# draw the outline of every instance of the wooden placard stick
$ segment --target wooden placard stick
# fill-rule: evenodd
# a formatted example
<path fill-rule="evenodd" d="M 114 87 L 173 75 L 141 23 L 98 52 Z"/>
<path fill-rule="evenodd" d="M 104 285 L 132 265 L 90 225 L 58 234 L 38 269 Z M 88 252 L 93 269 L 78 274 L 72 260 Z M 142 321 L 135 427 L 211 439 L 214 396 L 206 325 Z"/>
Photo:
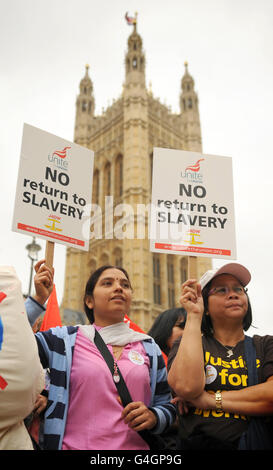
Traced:
<path fill-rule="evenodd" d="M 55 243 L 50 241 L 46 241 L 46 247 L 45 260 L 46 258 L 45 265 L 51 268 L 53 267 L 54 251 Z"/>

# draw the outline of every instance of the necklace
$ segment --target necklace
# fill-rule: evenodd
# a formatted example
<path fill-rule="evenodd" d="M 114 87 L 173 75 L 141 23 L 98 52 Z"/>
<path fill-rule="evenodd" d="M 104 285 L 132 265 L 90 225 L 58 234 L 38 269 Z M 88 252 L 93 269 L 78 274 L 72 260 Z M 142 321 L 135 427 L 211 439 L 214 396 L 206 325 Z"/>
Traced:
<path fill-rule="evenodd" d="M 214 337 L 218 343 L 220 343 L 222 347 L 224 347 L 225 348 L 227 352 L 226 354 L 227 358 L 229 358 L 233 356 L 234 354 L 234 349 L 241 340 L 240 338 L 239 341 L 233 346 L 226 346 L 214 336 Z"/>
<path fill-rule="evenodd" d="M 227 351 L 227 357 L 229 358 L 234 355 L 233 349 L 236 347 L 234 345 L 233 347 L 222 345 Z"/>
<path fill-rule="evenodd" d="M 120 381 L 120 377 L 117 364 L 117 361 L 120 357 L 122 353 L 123 347 L 124 346 L 112 346 L 113 354 L 114 358 L 114 362 L 113 379 L 115 383 L 118 383 Z"/>
<path fill-rule="evenodd" d="M 122 353 L 122 351 L 124 347 L 125 346 L 112 346 L 113 354 L 116 360 L 120 360 L 119 359 Z"/>
<path fill-rule="evenodd" d="M 114 360 L 114 366 L 113 379 L 115 383 L 118 383 L 120 380 L 120 376 L 119 374 L 116 360 Z"/>

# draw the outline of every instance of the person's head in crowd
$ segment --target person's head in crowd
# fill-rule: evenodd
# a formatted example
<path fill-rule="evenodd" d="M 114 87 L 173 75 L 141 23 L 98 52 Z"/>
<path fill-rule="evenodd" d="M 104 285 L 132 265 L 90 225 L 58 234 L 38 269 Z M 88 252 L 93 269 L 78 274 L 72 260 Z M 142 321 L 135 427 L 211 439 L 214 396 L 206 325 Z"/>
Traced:
<path fill-rule="evenodd" d="M 243 330 L 247 331 L 252 323 L 252 311 L 250 302 L 246 287 L 250 281 L 251 277 L 249 271 L 244 266 L 237 263 L 229 263 L 218 269 L 213 269 L 208 271 L 201 277 L 200 281 L 204 305 L 204 311 L 202 323 L 202 332 L 206 335 L 213 335 L 213 325 L 215 321 L 218 321 L 214 311 L 221 312 L 221 299 L 225 300 L 227 292 L 228 290 L 228 295 L 239 298 L 244 304 L 245 315 L 243 316 L 242 321 Z M 223 315 L 219 319 L 221 322 L 225 319 Z"/>
<path fill-rule="evenodd" d="M 163 352 L 168 355 L 171 348 L 175 340 L 182 336 L 186 321 L 187 314 L 184 308 L 173 308 L 165 311 L 158 315 L 148 333 L 155 341 Z"/>
<path fill-rule="evenodd" d="M 124 320 L 124 316 L 128 314 L 130 308 L 132 297 L 132 289 L 130 280 L 127 272 L 123 268 L 110 265 L 103 265 L 91 274 L 86 284 L 84 299 L 84 306 L 85 312 L 90 323 L 94 323 L 101 326 L 106 326 L 111 324 L 120 322 Z"/>

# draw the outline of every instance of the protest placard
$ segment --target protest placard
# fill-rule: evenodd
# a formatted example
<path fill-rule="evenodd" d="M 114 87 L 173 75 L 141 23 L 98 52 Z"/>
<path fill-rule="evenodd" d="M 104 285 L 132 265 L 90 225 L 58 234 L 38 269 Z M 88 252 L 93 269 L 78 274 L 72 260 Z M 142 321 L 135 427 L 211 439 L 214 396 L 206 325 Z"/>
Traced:
<path fill-rule="evenodd" d="M 24 123 L 20 161 L 14 209 L 12 231 L 35 236 L 46 240 L 51 244 L 55 242 L 86 251 L 89 249 L 89 240 L 82 233 L 90 233 L 86 225 L 90 225 L 90 214 L 86 212 L 86 207 L 90 208 L 92 191 L 92 181 L 94 157 L 93 151 Z"/>
<path fill-rule="evenodd" d="M 150 251 L 155 252 L 193 256 L 234 259 L 236 258 L 236 246 L 234 212 L 232 161 L 231 157 L 217 156 L 179 150 L 160 148 L 155 148 L 153 156 L 153 174 L 150 225 Z"/>

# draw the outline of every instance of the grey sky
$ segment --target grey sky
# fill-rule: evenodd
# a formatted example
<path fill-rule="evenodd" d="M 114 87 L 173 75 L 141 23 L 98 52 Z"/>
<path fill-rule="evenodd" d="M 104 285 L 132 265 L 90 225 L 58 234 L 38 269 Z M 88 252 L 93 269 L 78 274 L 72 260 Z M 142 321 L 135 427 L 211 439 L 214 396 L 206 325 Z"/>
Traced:
<path fill-rule="evenodd" d="M 151 81 L 154 95 L 178 112 L 180 85 L 186 59 L 189 64 L 189 72 L 193 76 L 199 101 L 204 153 L 233 157 L 234 189 L 238 262 L 245 264 L 253 274 L 249 289 L 258 334 L 273 334 L 273 319 L 270 297 L 273 259 L 272 238 L 272 187 L 271 178 L 273 167 L 272 151 L 273 67 L 273 2 L 269 0 L 194 0 L 190 2 L 183 0 L 136 0 L 97 1 L 91 0 L 2 0 L 0 23 L 0 64 L 1 174 L 1 263 L 14 265 L 22 282 L 23 291 L 27 290 L 30 264 L 25 248 L 32 238 L 11 232 L 11 228 L 23 125 L 24 121 L 68 140 L 73 140 L 76 98 L 80 81 L 85 72 L 85 63 L 90 64 L 90 75 L 93 81 L 97 115 L 121 94 L 124 77 L 124 58 L 131 29 L 124 20 L 126 10 L 132 15 L 138 11 L 138 30 L 142 37 L 146 58 L 146 84 Z M 62 298 L 65 263 L 65 247 L 56 244 L 55 253 L 56 281 L 59 302 Z M 214 266 L 222 265 L 226 261 L 214 260 Z M 42 245 L 44 253 L 45 241 L 37 241 Z"/>

